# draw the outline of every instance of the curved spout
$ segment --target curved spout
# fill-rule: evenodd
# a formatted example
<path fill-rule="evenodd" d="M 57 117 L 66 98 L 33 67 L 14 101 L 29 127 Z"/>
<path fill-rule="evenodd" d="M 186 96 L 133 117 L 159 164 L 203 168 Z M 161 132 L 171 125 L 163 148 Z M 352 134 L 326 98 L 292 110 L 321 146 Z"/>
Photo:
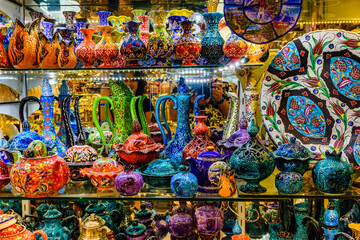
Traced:
<path fill-rule="evenodd" d="M 186 163 L 188 163 L 190 166 L 190 171 L 191 173 L 196 175 L 197 177 L 197 169 L 195 163 L 196 160 L 192 157 L 190 156 L 185 159 Z"/>

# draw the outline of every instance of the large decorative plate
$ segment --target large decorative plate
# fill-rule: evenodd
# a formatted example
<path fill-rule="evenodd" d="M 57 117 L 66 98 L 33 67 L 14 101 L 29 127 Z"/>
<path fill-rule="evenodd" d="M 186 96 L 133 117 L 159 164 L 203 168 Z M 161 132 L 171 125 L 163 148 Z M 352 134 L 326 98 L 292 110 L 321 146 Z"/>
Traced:
<path fill-rule="evenodd" d="M 343 151 L 343 157 L 354 163 L 360 164 L 360 49 L 360 36 L 353 33 L 338 30 L 315 31 L 302 36 L 287 44 L 275 57 L 270 65 L 263 81 L 261 93 L 261 111 L 265 127 L 274 143 L 279 145 L 288 142 L 291 136 L 295 137 L 312 152 L 323 155 L 326 150 Z"/>
<path fill-rule="evenodd" d="M 271 42 L 283 36 L 293 28 L 296 24 L 300 15 L 302 4 L 302 0 L 224 0 L 224 13 L 227 25 L 239 36 L 250 42 L 258 44 L 262 44 Z"/>

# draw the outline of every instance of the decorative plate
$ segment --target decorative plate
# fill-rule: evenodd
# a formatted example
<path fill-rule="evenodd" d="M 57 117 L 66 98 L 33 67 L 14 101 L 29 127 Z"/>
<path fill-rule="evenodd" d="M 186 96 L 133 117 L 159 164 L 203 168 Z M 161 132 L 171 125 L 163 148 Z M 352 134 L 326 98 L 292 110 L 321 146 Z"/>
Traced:
<path fill-rule="evenodd" d="M 261 93 L 261 108 L 264 124 L 272 140 L 279 145 L 289 142 L 290 137 L 294 136 L 305 146 L 313 152 L 324 156 L 325 150 L 344 151 L 343 158 L 360 165 L 360 118 L 360 35 L 338 30 L 314 31 L 304 35 L 287 44 L 275 57 L 270 65 L 263 81 Z"/>
<path fill-rule="evenodd" d="M 225 0 L 224 5 L 224 13 L 227 25 L 239 36 L 250 42 L 258 44 L 262 44 L 271 42 L 283 36 L 295 26 L 299 18 L 302 6 L 302 0 Z"/>

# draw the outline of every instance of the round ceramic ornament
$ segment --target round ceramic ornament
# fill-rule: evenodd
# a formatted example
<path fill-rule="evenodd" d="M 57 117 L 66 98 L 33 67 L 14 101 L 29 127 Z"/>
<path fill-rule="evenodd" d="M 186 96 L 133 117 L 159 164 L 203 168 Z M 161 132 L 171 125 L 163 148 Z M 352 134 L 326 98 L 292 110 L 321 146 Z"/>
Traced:
<path fill-rule="evenodd" d="M 274 143 L 278 145 L 289 143 L 290 137 L 295 137 L 300 143 L 311 151 L 323 157 L 326 150 L 344 152 L 343 158 L 350 162 L 360 164 L 360 124 L 359 120 L 360 116 L 360 36 L 354 33 L 337 30 L 325 30 L 308 33 L 288 43 L 275 57 L 270 65 L 263 81 L 261 92 L 261 111 L 265 127 Z"/>
<path fill-rule="evenodd" d="M 228 166 L 225 162 L 219 161 L 214 163 L 213 163 L 210 167 L 208 171 L 208 177 L 210 182 L 214 184 L 218 182 L 220 180 L 221 170 L 225 170 Z"/>
<path fill-rule="evenodd" d="M 280 38 L 290 31 L 296 24 L 300 15 L 302 4 L 302 0 L 224 0 L 224 13 L 227 25 L 239 36 L 248 41 L 253 43 L 260 44 L 268 43 Z"/>

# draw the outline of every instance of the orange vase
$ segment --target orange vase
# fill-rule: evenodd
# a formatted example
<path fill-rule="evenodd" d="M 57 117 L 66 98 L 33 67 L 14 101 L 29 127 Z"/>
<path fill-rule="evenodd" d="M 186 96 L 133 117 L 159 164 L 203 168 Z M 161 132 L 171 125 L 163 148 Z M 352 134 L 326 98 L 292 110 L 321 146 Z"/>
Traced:
<path fill-rule="evenodd" d="M 57 61 L 60 68 L 75 68 L 75 67 L 77 64 L 77 59 L 74 50 L 74 40 L 71 40 L 68 45 L 63 41 L 61 39 L 60 43 L 57 43 L 57 48 L 59 52 L 58 59 Z"/>
<path fill-rule="evenodd" d="M 87 29 L 81 28 L 80 30 L 83 34 L 84 35 L 84 39 L 82 43 L 76 48 L 76 55 L 80 61 L 84 64 L 84 68 L 91 68 L 93 63 L 96 59 L 95 50 L 95 44 L 92 39 L 92 37 L 93 33 L 97 30 L 93 29 Z"/>
<path fill-rule="evenodd" d="M 15 19 L 15 27 L 12 35 L 10 39 L 8 53 L 10 62 L 13 67 L 17 69 L 37 68 L 38 66 L 37 56 L 39 45 L 37 27 L 39 20 L 37 19 L 32 22 L 28 30 L 25 27 L 20 21 L 21 20 Z"/>
<path fill-rule="evenodd" d="M 102 35 L 102 39 L 96 44 L 95 50 L 96 58 L 102 61 L 103 63 L 98 67 L 113 67 L 111 63 L 111 62 L 117 58 L 118 54 L 118 48 L 111 38 L 111 33 L 114 28 L 114 27 L 109 26 L 105 25 L 106 26 L 97 26 L 97 28 L 101 31 Z"/>
<path fill-rule="evenodd" d="M 59 34 L 57 31 L 54 35 L 53 39 L 50 42 L 49 39 L 42 33 L 40 33 L 39 36 L 40 43 L 38 55 L 39 68 L 49 69 L 50 68 L 58 68 L 58 61 L 57 63 L 59 52 L 58 54 L 57 48 L 57 44 L 59 41 Z"/>

